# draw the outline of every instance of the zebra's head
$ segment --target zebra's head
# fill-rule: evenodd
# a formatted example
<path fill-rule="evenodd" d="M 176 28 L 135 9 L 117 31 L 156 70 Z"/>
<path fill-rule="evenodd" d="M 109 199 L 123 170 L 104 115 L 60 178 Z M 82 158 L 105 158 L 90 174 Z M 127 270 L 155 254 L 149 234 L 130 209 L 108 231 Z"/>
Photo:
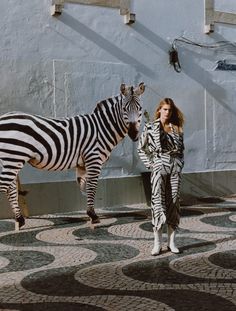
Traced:
<path fill-rule="evenodd" d="M 123 119 L 127 127 L 129 137 L 134 141 L 138 140 L 139 129 L 141 124 L 142 116 L 142 108 L 140 100 L 140 96 L 144 93 L 145 89 L 145 86 L 143 82 L 136 87 L 132 86 L 126 86 L 125 84 L 121 84 L 120 89 L 122 96 L 122 101 Z"/>

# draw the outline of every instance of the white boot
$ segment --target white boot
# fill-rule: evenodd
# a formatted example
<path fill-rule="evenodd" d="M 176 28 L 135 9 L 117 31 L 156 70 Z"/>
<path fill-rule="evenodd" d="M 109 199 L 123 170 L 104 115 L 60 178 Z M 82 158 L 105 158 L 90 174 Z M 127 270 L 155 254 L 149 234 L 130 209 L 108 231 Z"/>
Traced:
<path fill-rule="evenodd" d="M 175 238 L 176 230 L 174 230 L 169 224 L 167 229 L 168 235 L 168 248 L 171 252 L 176 254 L 180 253 L 179 249 L 176 247 L 175 242 Z"/>
<path fill-rule="evenodd" d="M 161 250 L 162 238 L 162 228 L 161 228 L 158 230 L 157 228 L 153 228 L 154 236 L 154 246 L 151 252 L 151 255 L 155 256 L 160 254 Z"/>

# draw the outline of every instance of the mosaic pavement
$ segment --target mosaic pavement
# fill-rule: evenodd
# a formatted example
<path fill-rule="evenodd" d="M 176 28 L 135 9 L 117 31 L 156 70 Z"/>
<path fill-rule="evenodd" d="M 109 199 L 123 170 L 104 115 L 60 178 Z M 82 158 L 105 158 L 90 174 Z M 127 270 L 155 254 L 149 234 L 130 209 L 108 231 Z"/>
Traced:
<path fill-rule="evenodd" d="M 161 255 L 154 257 L 150 255 L 153 243 L 153 236 L 150 220 L 149 208 L 142 206 L 129 206 L 117 208 L 113 210 L 97 210 L 103 221 L 94 228 L 91 228 L 84 213 L 39 216 L 27 219 L 25 228 L 15 233 L 13 219 L 0 220 L 0 310 L 44 311 L 77 310 L 87 311 L 94 310 L 124 311 L 159 310 L 173 310 L 190 311 L 213 310 L 228 311 L 235 310 L 236 298 L 236 244 L 235 239 L 236 225 L 236 200 L 229 199 L 221 202 L 181 207 L 182 217 L 177 239 L 181 254 L 171 254 L 166 247 L 166 231 L 164 231 L 164 247 Z"/>

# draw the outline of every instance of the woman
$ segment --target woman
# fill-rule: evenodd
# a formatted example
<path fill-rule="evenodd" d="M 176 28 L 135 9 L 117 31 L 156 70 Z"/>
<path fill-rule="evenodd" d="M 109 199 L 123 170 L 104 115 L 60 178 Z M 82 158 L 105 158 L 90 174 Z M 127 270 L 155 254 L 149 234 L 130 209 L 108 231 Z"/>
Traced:
<path fill-rule="evenodd" d="M 162 229 L 164 224 L 167 223 L 168 241 L 168 249 L 174 253 L 179 253 L 179 249 L 175 246 L 175 234 L 179 224 L 180 216 L 179 194 L 180 190 L 181 173 L 184 163 L 183 150 L 184 152 L 183 131 L 184 117 L 182 112 L 178 109 L 171 98 L 166 98 L 161 101 L 156 110 L 154 117 L 154 121 L 146 123 L 143 131 L 140 137 L 138 147 L 138 152 L 141 159 L 147 168 L 152 170 L 151 175 L 152 195 L 151 202 L 152 222 L 154 234 L 154 246 L 151 253 L 153 256 L 160 254 L 162 243 Z"/>

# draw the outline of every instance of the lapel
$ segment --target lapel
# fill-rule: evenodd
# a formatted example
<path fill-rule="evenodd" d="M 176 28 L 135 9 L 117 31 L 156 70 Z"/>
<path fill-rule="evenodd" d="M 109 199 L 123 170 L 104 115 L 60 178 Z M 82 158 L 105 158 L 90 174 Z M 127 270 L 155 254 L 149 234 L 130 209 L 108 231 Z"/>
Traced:
<path fill-rule="evenodd" d="M 161 126 L 160 119 L 156 119 L 158 120 L 153 121 L 152 125 L 153 137 L 154 144 L 155 148 L 154 147 L 155 151 L 159 151 L 161 154 L 162 150 L 160 139 L 160 130 Z"/>
<path fill-rule="evenodd" d="M 175 149 L 177 149 L 178 151 L 180 143 L 179 136 L 179 135 L 173 125 L 170 123 L 171 130 L 173 134 L 174 143 L 175 145 Z"/>
<path fill-rule="evenodd" d="M 160 153 L 162 152 L 161 139 L 160 141 L 161 131 L 161 124 L 160 119 L 158 119 L 152 122 L 152 130 L 153 144 L 152 142 L 153 147 L 153 151 L 157 151 Z M 179 138 L 178 134 L 175 129 L 173 125 L 170 123 L 171 130 L 173 139 L 174 141 L 175 149 L 178 149 L 179 145 Z"/>

